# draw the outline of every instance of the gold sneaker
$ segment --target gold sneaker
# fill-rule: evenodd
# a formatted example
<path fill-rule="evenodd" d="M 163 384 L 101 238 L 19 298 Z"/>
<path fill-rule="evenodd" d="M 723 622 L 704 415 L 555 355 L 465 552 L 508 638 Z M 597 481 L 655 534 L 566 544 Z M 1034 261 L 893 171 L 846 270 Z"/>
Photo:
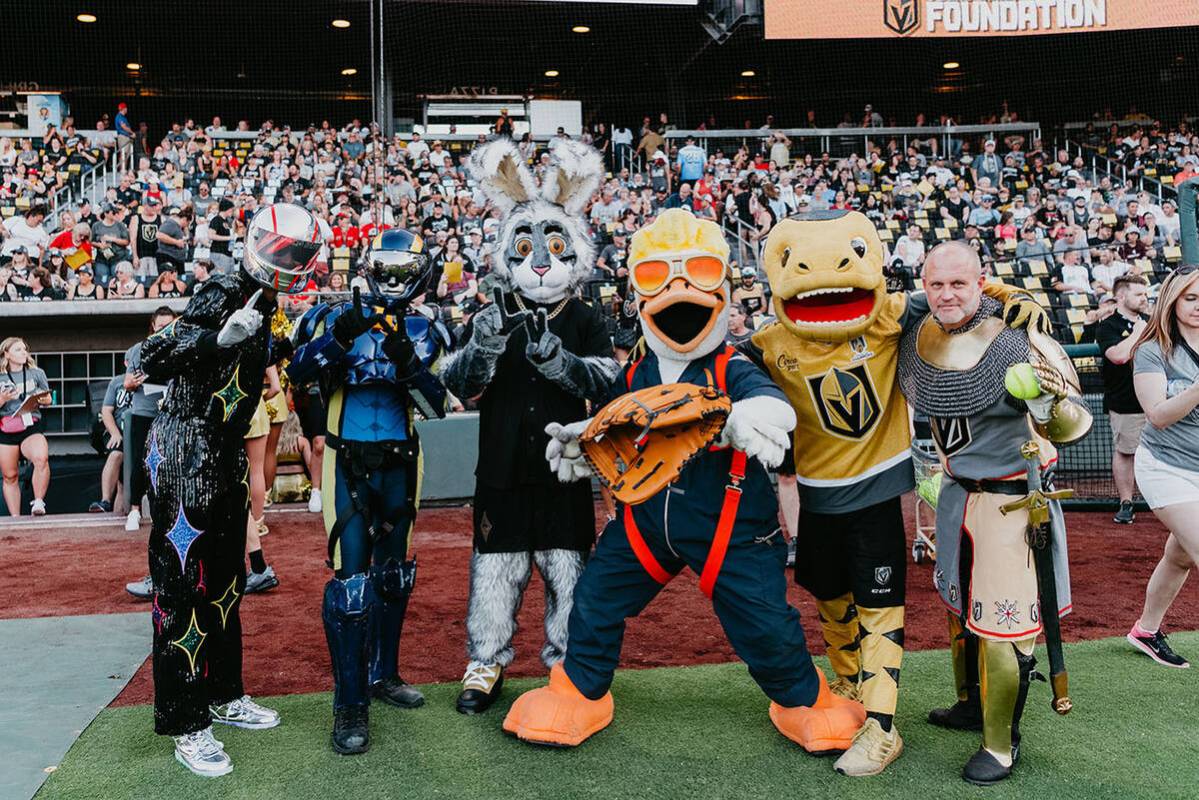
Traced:
<path fill-rule="evenodd" d="M 903 752 L 903 741 L 894 725 L 890 732 L 883 731 L 880 724 L 875 718 L 868 718 L 855 735 L 850 748 L 839 757 L 834 766 L 837 772 L 849 776 L 869 776 L 879 774 Z"/>
<path fill-rule="evenodd" d="M 859 684 L 855 681 L 843 676 L 838 675 L 836 679 L 829 684 L 829 689 L 833 694 L 852 701 L 860 702 L 861 698 L 861 693 Z"/>

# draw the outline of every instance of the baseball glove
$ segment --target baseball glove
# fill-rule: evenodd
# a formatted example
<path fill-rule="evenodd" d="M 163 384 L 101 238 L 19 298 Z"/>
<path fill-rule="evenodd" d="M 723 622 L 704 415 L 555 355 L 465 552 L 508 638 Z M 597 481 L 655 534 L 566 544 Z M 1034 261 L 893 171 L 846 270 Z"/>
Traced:
<path fill-rule="evenodd" d="M 594 417 L 580 438 L 583 454 L 590 466 L 620 502 L 631 505 L 643 502 L 675 480 L 684 466 L 712 442 L 721 431 L 732 405 L 728 396 L 713 388 L 684 383 L 677 383 L 650 387 L 623 395 L 602 408 Z"/>

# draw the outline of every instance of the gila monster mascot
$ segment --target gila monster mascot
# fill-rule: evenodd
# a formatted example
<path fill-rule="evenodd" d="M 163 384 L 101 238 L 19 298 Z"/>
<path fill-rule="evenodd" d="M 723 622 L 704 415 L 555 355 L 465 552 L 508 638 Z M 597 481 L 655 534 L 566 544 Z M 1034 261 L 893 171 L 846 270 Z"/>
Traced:
<path fill-rule="evenodd" d="M 877 774 L 902 753 L 903 742 L 894 724 L 904 638 L 904 600 L 907 545 L 900 496 L 914 488 L 908 413 L 895 376 L 902 332 L 925 316 L 928 306 L 922 294 L 888 294 L 883 273 L 884 250 L 874 225 L 860 212 L 830 211 L 781 221 L 770 233 L 762 254 L 777 320 L 755 334 L 745 352 L 763 365 L 790 400 L 798 419 L 794 432 L 794 457 L 783 469 L 795 469 L 801 502 L 795 565 L 795 580 L 815 597 L 828 655 L 836 676 L 831 686 L 835 694 L 862 701 L 868 715 L 851 748 L 834 764 L 839 773 L 857 776 Z M 1004 311 L 1012 325 L 1047 324 L 1044 313 L 1035 303 L 1005 286 L 988 287 L 988 291 L 1007 302 Z"/>
<path fill-rule="evenodd" d="M 657 221 L 634 234 L 630 255 L 630 276 L 648 352 L 633 358 L 611 388 L 617 398 L 597 415 L 596 421 L 645 420 L 647 433 L 633 436 L 641 457 L 607 459 L 625 473 L 618 479 L 600 469 L 603 438 L 618 435 L 614 427 L 597 433 L 587 421 L 549 427 L 553 439 L 545 454 L 561 479 L 570 480 L 588 476 L 594 463 L 619 501 L 616 518 L 607 526 L 577 588 L 569 624 L 569 645 L 564 662 L 552 668 L 548 686 L 525 693 L 512 705 L 503 729 L 532 744 L 576 746 L 612 722 L 614 704 L 609 690 L 619 659 L 626 619 L 637 616 L 684 566 L 694 570 L 732 645 L 770 701 L 769 716 L 779 731 L 811 752 L 844 751 L 865 718 L 861 704 L 835 695 L 810 659 L 797 611 L 786 603 L 786 547 L 777 523 L 777 504 L 766 469 L 782 461 L 795 416 L 784 395 L 763 371 L 725 344 L 731 288 L 727 245 L 718 226 L 680 209 L 665 211 Z M 657 438 L 672 439 L 673 433 L 657 433 L 654 419 L 698 398 L 678 389 L 699 387 L 732 403 L 714 448 L 700 447 L 646 499 L 637 490 L 668 467 L 648 455 Z M 664 394 L 675 399 L 666 407 L 650 406 Z M 635 480 L 627 477 L 638 469 L 646 473 Z"/>
<path fill-rule="evenodd" d="M 477 399 L 480 425 L 467 627 L 468 664 L 456 708 L 464 714 L 482 713 L 501 693 L 504 669 L 514 658 L 512 642 L 524 593 L 535 564 L 545 585 L 545 641 L 540 657 L 548 669 L 561 660 L 566 648 L 568 618 L 575 586 L 595 537 L 594 507 L 589 484 L 559 485 L 542 456 L 549 440 L 544 428 L 552 421 L 577 422 L 586 416 L 588 401 L 603 397 L 618 368 L 602 314 L 576 297 L 576 290 L 592 271 L 593 251 L 581 212 L 604 175 L 601 157 L 593 148 L 562 138 L 551 143 L 552 166 L 539 187 L 511 140 L 499 138 L 472 151 L 470 173 L 504 216 L 497 242 L 495 271 L 506 289 L 471 319 L 463 334 L 464 347 L 446 361 L 441 375 L 448 389 L 462 399 Z"/>

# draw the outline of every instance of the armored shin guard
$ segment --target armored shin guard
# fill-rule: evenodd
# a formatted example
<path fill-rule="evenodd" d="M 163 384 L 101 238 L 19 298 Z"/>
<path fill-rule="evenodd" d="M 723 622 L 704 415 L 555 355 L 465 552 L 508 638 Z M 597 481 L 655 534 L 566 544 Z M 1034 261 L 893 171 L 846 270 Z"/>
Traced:
<path fill-rule="evenodd" d="M 852 594 L 848 593 L 832 600 L 817 600 L 818 614 L 827 648 L 826 653 L 834 671 L 839 678 L 854 684 L 859 682 L 861 670 L 860 649 L 860 637 L 858 613 Z"/>
<path fill-rule="evenodd" d="M 930 710 L 928 717 L 929 722 L 938 726 L 958 730 L 982 730 L 982 714 L 979 687 L 979 638 L 965 629 L 957 614 L 949 613 L 950 650 L 954 674 L 957 702 L 951 707 Z"/>
<path fill-rule="evenodd" d="M 334 709 L 354 706 L 366 706 L 369 702 L 368 667 L 372 622 L 376 604 L 373 586 L 366 573 L 357 573 L 345 579 L 332 579 L 326 584 L 322 614 L 332 665 L 334 681 Z"/>
<path fill-rule="evenodd" d="M 398 656 L 400 639 L 407 608 L 416 577 L 416 560 L 401 562 L 392 557 L 381 565 L 373 565 L 370 570 L 370 578 L 376 598 L 369 672 L 369 680 L 372 685 L 389 678 L 398 677 Z"/>
<path fill-rule="evenodd" d="M 904 634 L 904 606 L 893 606 L 882 608 L 858 607 L 858 620 L 861 639 L 860 654 L 862 669 L 861 699 L 868 715 L 878 720 L 884 731 L 890 730 L 892 720 L 896 707 L 898 687 L 903 656 Z"/>
<path fill-rule="evenodd" d="M 1020 736 L 1019 725 L 1026 702 L 1032 676 L 1037 661 L 1031 651 L 1035 640 L 1029 639 L 1012 644 L 1015 650 L 1019 668 L 1019 686 L 1013 715 L 1012 728 L 1012 758 L 1014 763 L 1018 760 L 1020 749 Z M 1026 653 L 1021 650 L 1025 646 L 1030 652 Z"/>
<path fill-rule="evenodd" d="M 1020 690 L 1020 664 L 1017 656 L 1018 650 L 1009 642 L 986 639 L 979 639 L 980 684 L 983 725 L 983 747 L 1001 763 L 1011 763 L 1013 720 Z"/>

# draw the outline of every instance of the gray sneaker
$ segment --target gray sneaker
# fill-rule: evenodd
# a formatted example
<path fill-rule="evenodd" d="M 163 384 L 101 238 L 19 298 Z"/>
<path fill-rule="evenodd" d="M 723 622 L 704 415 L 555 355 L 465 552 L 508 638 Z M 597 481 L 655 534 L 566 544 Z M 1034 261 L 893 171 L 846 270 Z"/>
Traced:
<path fill-rule="evenodd" d="M 279 582 L 272 567 L 268 565 L 263 573 L 257 573 L 250 571 L 247 577 L 245 589 L 245 594 L 249 594 L 263 592 L 279 586 Z"/>
<path fill-rule="evenodd" d="M 146 600 L 151 598 L 153 593 L 154 589 L 150 576 L 146 576 L 139 581 L 127 583 L 125 589 L 129 594 L 139 599 Z"/>
<path fill-rule="evenodd" d="M 1114 516 L 1113 521 L 1120 524 L 1132 524 L 1135 519 L 1135 514 L 1133 502 L 1126 500 L 1121 502 L 1117 512 Z"/>
<path fill-rule="evenodd" d="M 268 729 L 280 725 L 280 717 L 278 712 L 264 707 L 252 701 L 248 694 L 221 706 L 211 706 L 210 711 L 213 721 L 245 729 Z"/>
<path fill-rule="evenodd" d="M 189 734 L 174 737 L 175 746 L 174 755 L 177 760 L 195 774 L 204 777 L 218 777 L 232 772 L 233 766 L 230 758 L 213 736 L 211 727 Z"/>

